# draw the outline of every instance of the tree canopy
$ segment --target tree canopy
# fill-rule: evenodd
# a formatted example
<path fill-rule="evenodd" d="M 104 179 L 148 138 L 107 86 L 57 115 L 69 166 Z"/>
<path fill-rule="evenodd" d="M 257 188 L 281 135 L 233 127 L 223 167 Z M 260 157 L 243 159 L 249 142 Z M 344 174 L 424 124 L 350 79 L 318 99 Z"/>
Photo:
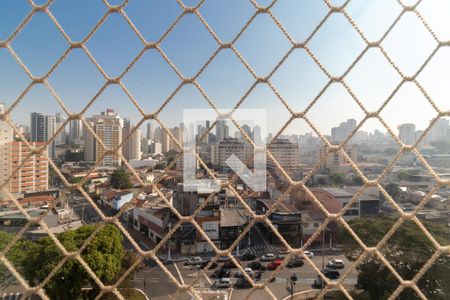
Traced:
<path fill-rule="evenodd" d="M 113 188 L 118 189 L 127 189 L 132 187 L 131 181 L 130 180 L 130 176 L 127 171 L 123 168 L 118 168 L 111 174 L 110 183 Z"/>
<path fill-rule="evenodd" d="M 336 185 L 341 185 L 345 183 L 345 175 L 341 173 L 331 173 L 329 176 L 331 181 Z"/>
<path fill-rule="evenodd" d="M 35 242 L 28 240 L 19 240 L 8 253 L 7 257 L 30 284 L 34 286 L 43 281 L 54 268 L 63 258 L 62 254 L 53 241 L 48 237 L 44 237 Z M 106 284 L 111 284 L 116 278 L 123 265 L 125 252 L 122 243 L 123 238 L 118 229 L 112 225 L 105 225 L 89 243 L 81 254 L 82 257 L 97 276 Z M 45 286 L 46 293 L 52 299 L 76 299 L 81 296 L 83 287 L 91 286 L 93 295 L 98 293 L 97 286 L 77 260 L 69 259 Z M 57 236 L 59 240 L 67 251 L 77 251 L 94 230 L 94 226 L 84 226 L 76 230 L 72 230 L 62 233 Z M 0 232 L 0 249 L 3 249 L 12 236 L 4 232 Z M 7 271 L 0 269 L 0 273 L 5 280 Z"/>
<path fill-rule="evenodd" d="M 389 183 L 384 187 L 386 191 L 394 200 L 398 200 L 399 196 L 400 198 L 401 190 L 398 184 L 393 183 Z M 383 199 L 385 198 L 383 197 L 382 197 Z M 381 196 L 383 196 L 382 194 Z"/>
<path fill-rule="evenodd" d="M 404 280 L 411 280 L 436 251 L 433 244 L 413 221 L 406 220 L 388 240 L 386 244 L 379 250 Z M 368 254 L 357 268 L 358 272 L 357 287 L 365 295 L 364 299 L 387 299 L 399 284 L 397 279 L 378 257 Z M 437 260 L 419 281 L 418 286 L 429 299 L 443 299 L 450 294 L 450 257 L 443 255 Z M 375 246 L 393 226 L 396 220 L 392 218 L 363 218 L 350 221 L 349 225 L 367 246 Z M 445 226 L 427 222 L 423 222 L 426 228 L 441 245 L 450 245 L 450 229 Z M 345 255 L 350 260 L 355 260 L 362 252 L 360 247 L 347 231 L 343 235 Z M 403 291 L 398 299 L 414 299 L 418 298 L 413 290 L 408 289 Z"/>

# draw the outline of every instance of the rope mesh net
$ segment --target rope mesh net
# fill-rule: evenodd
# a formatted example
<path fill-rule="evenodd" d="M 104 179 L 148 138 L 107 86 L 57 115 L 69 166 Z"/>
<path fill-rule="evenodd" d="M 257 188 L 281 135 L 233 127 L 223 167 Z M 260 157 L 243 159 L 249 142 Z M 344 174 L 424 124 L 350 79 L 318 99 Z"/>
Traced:
<path fill-rule="evenodd" d="M 162 128 L 177 146 L 182 157 L 183 147 L 167 126 L 160 119 L 160 113 L 185 84 L 196 88 L 211 107 L 219 113 L 216 105 L 197 80 L 221 51 L 229 49 L 253 77 L 253 85 L 238 101 L 233 109 L 238 109 L 256 85 L 266 85 L 289 112 L 291 117 L 275 136 L 279 136 L 287 126 L 296 120 L 301 119 L 308 124 L 326 146 L 326 151 L 314 168 L 300 181 L 293 180 L 277 161 L 270 151 L 270 144 L 266 150 L 268 159 L 272 160 L 290 185 L 276 201 L 275 205 L 263 215 L 256 215 L 241 197 L 232 181 L 225 185 L 250 215 L 249 223 L 229 249 L 219 250 L 196 221 L 196 217 L 213 197 L 214 192 L 199 206 L 191 216 L 183 216 L 176 210 L 158 185 L 163 176 L 158 177 L 152 184 L 145 183 L 127 161 L 121 157 L 124 166 L 128 169 L 144 188 L 151 187 L 166 203 L 179 221 L 152 250 L 145 250 L 140 247 L 119 220 L 127 206 L 114 216 L 106 216 L 82 187 L 87 179 L 75 184 L 69 183 L 53 161 L 48 159 L 50 165 L 61 179 L 67 189 L 80 191 L 101 218 L 94 231 L 77 251 L 68 252 L 43 220 L 44 216 L 32 217 L 8 189 L 8 182 L 22 169 L 21 164 L 1 186 L 3 193 L 9 197 L 28 221 L 0 253 L 0 260 L 25 290 L 27 295 L 36 294 L 48 300 L 44 287 L 49 281 L 68 260 L 73 259 L 80 263 L 101 290 L 97 299 L 108 293 L 113 293 L 120 299 L 125 299 L 117 287 L 140 265 L 145 257 L 155 261 L 159 267 L 177 286 L 176 294 L 170 295 L 174 300 L 182 292 L 187 292 L 195 298 L 202 299 L 196 286 L 214 260 L 188 284 L 179 281 L 167 268 L 156 254 L 160 249 L 183 224 L 192 223 L 216 254 L 216 259 L 220 256 L 228 256 L 253 286 L 247 296 L 251 297 L 255 290 L 262 289 L 272 298 L 277 298 L 267 285 L 294 255 L 300 255 L 323 279 L 327 284 L 317 297 L 322 298 L 332 288 L 338 288 L 348 299 L 352 298 L 344 285 L 345 278 L 369 255 L 377 257 L 398 280 L 399 284 L 389 299 L 397 298 L 405 288 L 412 288 L 421 299 L 427 298 L 416 284 L 439 257 L 450 252 L 449 246 L 439 244 L 417 217 L 417 212 L 428 202 L 435 191 L 443 186 L 449 186 L 449 180 L 440 178 L 418 150 L 417 146 L 439 118 L 450 116 L 450 112 L 441 110 L 417 79 L 418 76 L 441 47 L 449 47 L 450 42 L 439 39 L 424 17 L 416 8 L 422 1 L 411 4 L 398 1 L 401 10 L 379 40 L 370 40 L 347 11 L 349 0 L 336 7 L 329 1 L 324 1 L 328 12 L 305 40 L 296 41 L 271 10 L 277 0 L 264 7 L 252 0 L 254 12 L 237 34 L 229 42 L 222 41 L 201 13 L 200 9 L 205 2 L 204 0 L 191 7 L 179 0 L 177 2 L 182 11 L 156 42 L 148 42 L 125 11 L 129 1 L 114 5 L 104 0 L 106 12 L 81 41 L 73 41 L 52 12 L 52 0 L 40 5 L 30 0 L 31 11 L 6 40 L 0 41 L 0 49 L 6 49 L 31 80 L 29 84 L 1 117 L 10 125 L 14 132 L 31 151 L 28 157 L 35 155 L 47 155 L 46 149 L 71 120 L 80 120 L 104 150 L 89 173 L 93 173 L 104 157 L 118 152 L 129 136 L 115 149 L 109 149 L 87 122 L 84 115 L 107 87 L 113 85 L 120 87 L 141 115 L 141 119 L 130 135 L 146 121 L 153 120 Z M 35 85 L 45 85 L 68 118 L 46 145 L 35 147 L 30 144 L 8 117 L 20 102 Z M 123 82 L 123 78 L 145 53 L 151 49 L 157 51 L 179 78 L 181 82 L 156 111 L 150 112 L 144 110 Z M 69 110 L 48 79 L 74 49 L 81 49 L 106 80 L 104 84 L 81 112 L 75 113 Z M 80 255 L 105 224 L 115 224 L 131 244 L 140 258 L 112 285 L 105 285 Z M 69 46 L 44 75 L 36 78 L 11 44 L 37 13 L 46 14 L 67 42 Z M 328 82 L 302 112 L 291 107 L 272 82 L 272 76 L 285 62 L 296 49 L 303 49 L 319 68 L 326 74 Z M 337 153 L 346 159 L 363 182 L 362 188 L 339 213 L 330 213 L 313 194 L 306 184 L 330 153 Z M 217 47 L 213 54 L 192 77 L 185 77 L 175 64 L 161 48 L 161 44 L 187 14 L 196 17 L 216 42 Z M 338 84 L 345 88 L 359 108 L 364 112 L 364 117 L 344 142 L 338 145 L 332 144 L 309 118 L 308 113 L 324 92 L 332 84 Z M 408 83 L 414 84 L 435 110 L 435 116 L 414 145 L 405 145 L 379 114 L 402 86 Z M 31 287 L 5 255 L 17 241 L 24 236 L 25 231 L 34 224 L 40 225 L 60 250 L 63 258 L 41 283 Z M 138 38 L 142 46 L 141 50 L 117 77 L 110 77 L 98 62 L 86 45 L 112 14 L 120 15 Z M 288 256 L 278 268 L 262 283 L 257 283 L 252 280 L 233 256 L 232 251 L 257 222 L 262 222 L 270 229 L 288 250 Z M 309 43 L 333 14 L 339 14 L 345 18 L 365 44 L 363 49 L 343 73 L 339 76 L 332 74 L 311 50 Z M 346 82 L 347 75 L 370 49 L 377 49 L 402 79 L 377 111 L 369 111 Z M 362 254 L 338 280 L 332 281 L 322 275 L 321 271 L 304 252 L 313 240 L 318 237 L 330 221 L 336 221 L 349 232 L 362 250 Z M 286 196 L 295 188 L 303 190 L 320 209 L 326 218 L 309 240 L 300 248 L 291 247 L 268 218 Z M 266 77 L 260 77 L 234 45 L 252 23 L 258 15 L 267 15 L 280 30 L 290 43 L 289 49 Z M 400 151 L 377 179 L 368 179 L 344 149 L 353 135 L 370 119 L 378 120 L 399 145 Z M 375 247 L 367 247 L 343 217 L 346 210 L 354 204 L 361 193 L 367 187 L 377 187 L 400 217 Z M 435 41 L 435 48 L 416 72 L 409 76 L 404 74 L 382 45 L 383 41 L 394 28 L 405 14 L 414 14 Z M 436 187 L 426 195 L 413 211 L 406 212 L 394 201 L 381 184 L 381 180 L 393 167 L 405 152 L 412 152 L 435 179 Z M 435 252 L 411 280 L 404 280 L 380 250 L 406 220 L 412 220 L 435 247 Z M 229 118 L 251 146 L 256 145 L 230 113 Z M 215 178 L 214 174 L 197 153 L 196 157 L 211 177 Z M 165 172 L 175 165 L 177 158 L 166 167 Z"/>

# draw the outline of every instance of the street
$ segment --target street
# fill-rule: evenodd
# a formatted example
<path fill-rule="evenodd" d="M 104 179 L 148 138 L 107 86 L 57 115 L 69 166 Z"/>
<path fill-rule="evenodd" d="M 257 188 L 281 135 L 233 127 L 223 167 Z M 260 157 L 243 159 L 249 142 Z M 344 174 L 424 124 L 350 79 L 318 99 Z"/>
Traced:
<path fill-rule="evenodd" d="M 135 287 L 143 290 L 152 299 L 166 299 L 168 295 L 173 294 L 176 290 L 176 286 L 159 266 L 146 266 L 136 271 L 134 277 Z M 284 268 L 278 272 L 275 281 L 266 285 L 279 300 L 289 295 L 286 289 L 286 279 L 295 273 L 298 279 L 297 283 L 294 287 L 294 293 L 311 289 L 311 285 L 317 277 L 317 273 L 306 261 L 304 266 L 290 269 Z M 181 283 L 190 284 L 200 273 L 196 266 L 185 266 L 182 261 L 166 266 L 170 273 Z M 215 270 L 207 270 L 207 277 L 200 278 L 194 286 L 197 291 L 207 291 L 212 292 L 211 285 L 215 280 L 210 278 Z M 251 292 L 251 288 L 241 289 L 232 287 L 228 289 L 215 291 L 219 293 L 225 293 L 233 299 L 243 299 Z M 271 299 L 271 296 L 264 290 L 254 290 L 249 299 Z M 344 286 L 351 287 L 356 283 L 356 272 L 352 272 L 344 281 Z M 332 256 L 340 259 L 344 260 L 345 268 L 339 271 L 341 274 L 347 270 L 351 264 L 343 255 Z M 312 260 L 321 270 L 322 256 L 314 256 Z M 264 282 L 270 275 L 273 271 L 266 271 L 262 273 L 262 279 L 256 283 Z M 179 295 L 176 299 L 190 299 L 193 297 L 184 292 Z M 234 285 L 237 279 L 233 275 L 237 273 L 237 269 L 232 269 L 231 279 Z M 252 261 L 241 263 L 245 266 Z M 218 268 L 223 264 L 219 263 Z"/>

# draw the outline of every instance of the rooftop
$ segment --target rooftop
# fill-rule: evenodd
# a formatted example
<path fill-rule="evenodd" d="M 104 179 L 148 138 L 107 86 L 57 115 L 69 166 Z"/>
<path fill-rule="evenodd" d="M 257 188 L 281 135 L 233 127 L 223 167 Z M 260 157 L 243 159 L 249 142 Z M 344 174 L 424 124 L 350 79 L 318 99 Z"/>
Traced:
<path fill-rule="evenodd" d="M 247 216 L 249 216 L 249 213 L 244 209 L 234 207 L 232 208 L 222 208 L 220 209 L 221 213 L 221 217 L 220 224 L 221 227 L 233 227 L 242 226 L 246 224 L 247 222 L 245 218 Z"/>

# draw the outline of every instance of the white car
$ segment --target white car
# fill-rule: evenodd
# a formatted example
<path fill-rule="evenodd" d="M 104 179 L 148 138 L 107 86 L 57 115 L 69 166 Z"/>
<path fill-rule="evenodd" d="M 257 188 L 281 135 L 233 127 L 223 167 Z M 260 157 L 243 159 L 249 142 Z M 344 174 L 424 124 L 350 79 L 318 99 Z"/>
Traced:
<path fill-rule="evenodd" d="M 344 262 L 342 260 L 338 259 L 332 259 L 327 263 L 327 267 L 336 269 L 340 269 L 344 268 Z"/>
<path fill-rule="evenodd" d="M 198 256 L 194 257 L 193 257 L 188 260 L 185 264 L 186 265 L 197 265 L 201 263 L 202 262 L 202 258 Z"/>
<path fill-rule="evenodd" d="M 275 260 L 276 257 L 275 256 L 273 253 L 267 253 L 261 256 L 261 261 L 271 261 Z"/>
<path fill-rule="evenodd" d="M 252 279 L 254 275 L 254 274 L 253 270 L 250 268 L 244 268 L 244 270 Z"/>
<path fill-rule="evenodd" d="M 218 288 L 216 289 L 223 288 L 230 288 L 231 286 L 231 282 L 230 278 L 220 278 L 213 283 L 213 288 Z"/>
<path fill-rule="evenodd" d="M 304 251 L 305 255 L 309 258 L 313 258 L 314 257 L 314 253 L 311 251 Z"/>

